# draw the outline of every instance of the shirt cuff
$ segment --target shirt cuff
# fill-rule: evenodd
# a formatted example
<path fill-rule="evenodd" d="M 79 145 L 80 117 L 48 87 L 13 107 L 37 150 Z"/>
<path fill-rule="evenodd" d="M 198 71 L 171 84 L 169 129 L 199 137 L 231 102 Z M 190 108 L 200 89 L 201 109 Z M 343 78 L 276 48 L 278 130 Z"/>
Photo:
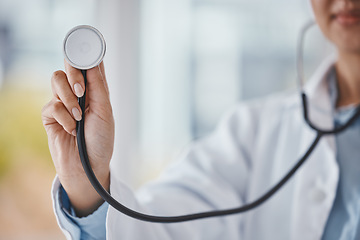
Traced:
<path fill-rule="evenodd" d="M 86 240 L 95 239 L 106 239 L 106 217 L 109 204 L 105 202 L 95 211 L 91 214 L 85 217 L 77 217 L 73 208 L 72 207 L 67 194 L 63 187 L 60 184 L 59 193 L 59 199 L 62 210 L 65 214 L 69 220 L 70 220 L 79 227 L 81 231 L 81 235 L 80 239 L 88 239 Z"/>
<path fill-rule="evenodd" d="M 63 232 L 67 240 L 79 240 L 81 235 L 81 230 L 78 225 L 73 222 L 66 214 L 63 210 L 63 205 L 60 200 L 60 187 L 61 185 L 59 180 L 57 176 L 56 176 L 53 183 L 52 190 L 52 194 L 53 206 L 55 214 L 58 224 L 60 228 Z"/>

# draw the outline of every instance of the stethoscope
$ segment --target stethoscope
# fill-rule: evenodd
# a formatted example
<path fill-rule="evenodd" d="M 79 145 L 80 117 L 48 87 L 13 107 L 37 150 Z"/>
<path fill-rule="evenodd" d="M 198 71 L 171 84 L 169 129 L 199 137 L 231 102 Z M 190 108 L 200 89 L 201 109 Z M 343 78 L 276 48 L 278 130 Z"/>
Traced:
<path fill-rule="evenodd" d="M 308 158 L 315 148 L 323 136 L 341 132 L 351 125 L 360 114 L 360 105 L 356 110 L 354 114 L 344 125 L 336 127 L 333 129 L 321 129 L 316 126 L 310 121 L 308 111 L 308 101 L 304 90 L 303 61 L 303 46 L 305 34 L 315 23 L 312 21 L 302 27 L 300 34 L 297 51 L 297 59 L 298 85 L 301 96 L 303 107 L 303 116 L 306 123 L 317 133 L 315 138 L 306 152 L 286 175 L 274 186 L 263 195 L 254 201 L 240 207 L 222 210 L 217 210 L 178 216 L 153 216 L 138 212 L 128 208 L 113 198 L 102 186 L 97 179 L 92 169 L 88 158 L 84 134 L 85 108 L 85 100 L 86 90 L 82 98 L 77 99 L 82 111 L 82 119 L 77 124 L 77 141 L 79 153 L 82 165 L 87 176 L 92 185 L 101 197 L 113 207 L 127 216 L 143 221 L 163 223 L 170 223 L 181 222 L 212 217 L 216 217 L 246 212 L 259 206 L 275 194 L 292 177 Z M 87 78 L 86 77 L 86 70 L 97 66 L 103 59 L 106 47 L 104 39 L 101 33 L 93 27 L 85 25 L 81 25 L 71 29 L 64 39 L 64 52 L 66 60 L 74 67 L 80 69 L 83 75 L 86 87 Z"/>

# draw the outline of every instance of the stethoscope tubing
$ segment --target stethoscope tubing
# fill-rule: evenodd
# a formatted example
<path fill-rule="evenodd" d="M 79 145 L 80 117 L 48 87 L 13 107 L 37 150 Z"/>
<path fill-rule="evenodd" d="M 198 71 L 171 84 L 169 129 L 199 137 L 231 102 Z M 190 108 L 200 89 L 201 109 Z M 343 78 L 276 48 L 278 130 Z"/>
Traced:
<path fill-rule="evenodd" d="M 297 65 L 299 86 L 303 108 L 304 121 L 307 123 L 309 127 L 315 131 L 316 136 L 306 152 L 282 179 L 265 193 L 257 199 L 240 207 L 220 210 L 216 210 L 191 214 L 176 216 L 157 216 L 141 213 L 133 210 L 125 206 L 112 197 L 102 186 L 96 177 L 92 169 L 87 153 L 86 147 L 84 126 L 85 120 L 85 110 L 86 88 L 87 79 L 86 74 L 86 70 L 81 70 L 85 83 L 85 93 L 78 101 L 82 111 L 82 117 L 81 121 L 77 122 L 77 140 L 79 153 L 82 165 L 87 176 L 92 185 L 99 195 L 115 209 L 132 218 L 147 222 L 162 223 L 173 223 L 189 221 L 207 218 L 224 216 L 246 212 L 260 206 L 270 198 L 284 186 L 294 175 L 307 160 L 318 144 L 323 136 L 332 134 L 336 134 L 343 131 L 351 125 L 360 114 L 360 105 L 356 110 L 353 116 L 343 125 L 330 130 L 319 129 L 311 121 L 308 112 L 308 102 L 306 94 L 302 89 L 303 85 L 303 78 L 302 51 L 305 32 L 314 24 L 309 22 L 302 30 L 301 35 L 299 39 Z"/>
<path fill-rule="evenodd" d="M 87 176 L 92 185 L 101 197 L 113 207 L 127 216 L 143 221 L 159 223 L 173 223 L 182 222 L 206 218 L 224 216 L 245 212 L 255 208 L 261 205 L 276 193 L 298 170 L 305 162 L 318 144 L 323 134 L 318 132 L 314 140 L 307 151 L 288 173 L 273 187 L 263 195 L 254 201 L 237 208 L 210 211 L 178 216 L 155 216 L 142 213 L 133 210 L 120 203 L 111 196 L 102 186 L 96 177 L 92 169 L 87 153 L 86 147 L 84 126 L 85 120 L 85 109 L 86 89 L 83 97 L 78 99 L 82 112 L 82 119 L 77 124 L 77 140 L 79 153 L 82 165 Z M 86 70 L 81 70 L 84 77 L 85 85 L 87 81 L 86 74 Z"/>

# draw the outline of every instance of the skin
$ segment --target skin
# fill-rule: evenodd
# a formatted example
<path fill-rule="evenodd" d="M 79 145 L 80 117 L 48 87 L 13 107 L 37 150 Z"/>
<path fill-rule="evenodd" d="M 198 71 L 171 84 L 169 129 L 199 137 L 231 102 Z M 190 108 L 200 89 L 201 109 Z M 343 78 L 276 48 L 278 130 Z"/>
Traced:
<path fill-rule="evenodd" d="M 90 184 L 81 166 L 74 131 L 76 127 L 76 120 L 80 119 L 71 109 L 75 108 L 81 111 L 76 98 L 82 96 L 83 90 L 75 91 L 75 85 L 79 84 L 84 90 L 84 81 L 80 71 L 72 67 L 65 62 L 66 73 L 62 71 L 55 72 L 51 80 L 54 97 L 42 110 L 42 121 L 47 133 L 50 151 L 57 173 L 64 188 L 68 194 L 71 203 L 79 217 L 88 215 L 98 208 L 103 202 Z M 312 5 L 317 22 L 325 36 L 334 43 L 337 48 L 339 57 L 335 65 L 338 79 L 339 96 L 337 100 L 337 107 L 360 103 L 360 0 L 311 0 Z M 108 86 L 106 81 L 103 63 L 98 67 L 88 70 L 87 74 L 88 80 L 87 90 L 85 131 L 86 131 L 85 139 L 90 161 L 95 173 L 105 189 L 109 190 L 110 180 L 109 162 L 112 156 L 114 141 L 114 121 L 109 96 Z"/>
<path fill-rule="evenodd" d="M 68 195 L 71 203 L 78 217 L 86 216 L 98 208 L 103 202 L 89 182 L 82 167 L 80 160 L 74 131 L 76 128 L 76 118 L 79 119 L 73 112 L 74 107 L 81 113 L 80 107 L 77 101 L 77 97 L 83 95 L 83 91 L 74 86 L 78 83 L 84 90 L 84 80 L 80 70 L 75 69 L 65 62 L 66 73 L 62 71 L 57 71 L 53 74 L 51 82 L 54 97 L 49 103 L 45 105 L 42 111 L 42 121 L 48 136 L 49 149 L 58 175 L 61 183 Z M 87 71 L 87 93 L 85 117 L 85 127 L 86 131 L 85 138 L 90 162 L 98 179 L 105 189 L 109 190 L 110 178 L 109 164 L 112 156 L 114 141 L 114 121 L 109 96 L 108 86 L 106 81 L 103 63 L 98 66 Z"/>
<path fill-rule="evenodd" d="M 315 17 L 318 24 L 324 35 L 336 46 L 338 54 L 338 59 L 335 65 L 337 74 L 339 94 L 337 101 L 337 108 L 351 104 L 360 104 L 360 30 L 360 0 L 311 0 L 311 2 Z"/>

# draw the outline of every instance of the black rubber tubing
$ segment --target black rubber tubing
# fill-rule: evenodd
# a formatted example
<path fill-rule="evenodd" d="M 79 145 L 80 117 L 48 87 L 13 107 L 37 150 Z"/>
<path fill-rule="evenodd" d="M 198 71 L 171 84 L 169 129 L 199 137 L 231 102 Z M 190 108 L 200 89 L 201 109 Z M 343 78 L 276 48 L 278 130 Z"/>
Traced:
<path fill-rule="evenodd" d="M 271 197 L 293 176 L 309 157 L 319 142 L 321 138 L 325 133 L 318 131 L 314 140 L 306 152 L 293 167 L 277 184 L 256 200 L 240 207 L 228 209 L 210 211 L 178 216 L 154 216 L 138 212 L 128 208 L 116 200 L 105 190 L 97 179 L 93 171 L 88 157 L 86 148 L 84 127 L 85 119 L 85 110 L 86 88 L 85 86 L 85 92 L 83 96 L 78 99 L 82 112 L 82 117 L 81 121 L 77 122 L 77 141 L 79 153 L 82 165 L 87 176 L 92 185 L 101 197 L 113 207 L 122 213 L 130 217 L 143 221 L 159 223 L 171 223 L 182 222 L 213 217 L 217 217 L 241 213 L 251 210 L 261 205 Z M 85 85 L 87 81 L 86 74 L 86 70 L 81 70 L 84 77 Z M 352 121 L 349 121 L 346 127 L 351 124 Z M 303 98 L 306 106 L 306 97 Z M 360 114 L 360 110 L 358 114 Z"/>

